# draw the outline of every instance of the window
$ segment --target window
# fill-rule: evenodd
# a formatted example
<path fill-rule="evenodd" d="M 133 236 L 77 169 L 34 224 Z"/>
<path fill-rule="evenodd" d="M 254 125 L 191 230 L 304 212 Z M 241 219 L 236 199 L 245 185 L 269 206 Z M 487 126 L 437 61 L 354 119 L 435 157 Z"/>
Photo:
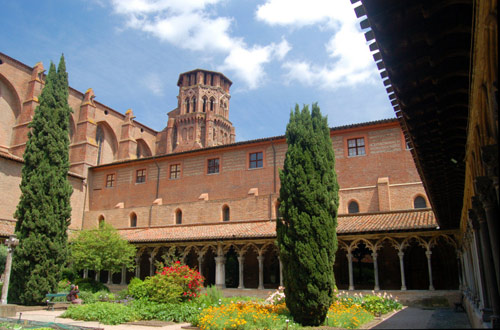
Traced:
<path fill-rule="evenodd" d="M 176 224 L 182 224 L 182 212 L 181 210 L 177 210 L 175 216 L 176 220 Z"/>
<path fill-rule="evenodd" d="M 106 186 L 107 188 L 112 187 L 114 186 L 115 178 L 115 174 L 108 174 L 106 177 Z"/>
<path fill-rule="evenodd" d="M 192 112 L 196 112 L 196 99 L 194 96 L 192 99 Z"/>
<path fill-rule="evenodd" d="M 414 200 L 414 208 L 417 209 L 423 208 L 427 208 L 427 204 L 425 198 L 421 196 L 417 196 Z"/>
<path fill-rule="evenodd" d="M 214 111 L 215 98 L 214 100 L 213 96 L 211 99 L 210 97 L 210 111 Z"/>
<path fill-rule="evenodd" d="M 354 156 L 365 155 L 365 145 L 364 138 L 357 138 L 353 139 L 348 139 L 348 155 L 350 156 Z"/>
<path fill-rule="evenodd" d="M 250 169 L 255 168 L 259 168 L 263 167 L 263 152 L 257 152 L 255 153 L 250 153 L 249 158 L 249 167 Z"/>
<path fill-rule="evenodd" d="M 190 103 L 189 98 L 187 98 L 185 99 L 186 107 L 186 113 L 189 113 L 190 111 Z"/>
<path fill-rule="evenodd" d="M 101 214 L 98 218 L 98 227 L 100 227 L 104 224 L 105 220 L 104 216 L 102 215 Z"/>
<path fill-rule="evenodd" d="M 130 216 L 130 227 L 136 227 L 137 225 L 137 215 L 135 213 L 131 213 Z"/>
<path fill-rule="evenodd" d="M 219 173 L 219 158 L 216 158 L 212 159 L 208 159 L 207 173 L 210 174 Z"/>
<path fill-rule="evenodd" d="M 348 205 L 348 213 L 350 214 L 359 213 L 359 206 L 357 202 L 355 201 L 351 201 Z"/>
<path fill-rule="evenodd" d="M 223 210 L 223 221 L 229 221 L 230 219 L 230 210 L 228 206 L 226 205 L 224 205 L 222 212 Z"/>
<path fill-rule="evenodd" d="M 170 165 L 170 179 L 176 179 L 180 178 L 181 166 L 180 164 L 173 164 L 175 165 Z"/>
<path fill-rule="evenodd" d="M 202 111 L 205 112 L 206 112 L 207 102 L 208 101 L 206 96 L 204 97 L 203 98 L 203 102 Z"/>
<path fill-rule="evenodd" d="M 141 169 L 136 171 L 136 183 L 144 183 L 146 180 L 146 171 L 145 169 Z"/>

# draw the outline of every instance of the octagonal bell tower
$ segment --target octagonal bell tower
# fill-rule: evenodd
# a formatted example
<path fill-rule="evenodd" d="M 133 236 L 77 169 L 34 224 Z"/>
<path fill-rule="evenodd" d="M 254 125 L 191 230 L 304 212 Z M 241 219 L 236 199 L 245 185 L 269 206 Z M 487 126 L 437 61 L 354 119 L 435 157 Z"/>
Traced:
<path fill-rule="evenodd" d="M 199 69 L 180 74 L 177 84 L 179 88 L 177 109 L 170 112 L 167 127 L 167 153 L 178 152 L 214 146 L 232 143 L 235 141 L 235 130 L 229 119 L 229 105 L 230 97 L 229 90 L 232 82 L 221 73 Z"/>

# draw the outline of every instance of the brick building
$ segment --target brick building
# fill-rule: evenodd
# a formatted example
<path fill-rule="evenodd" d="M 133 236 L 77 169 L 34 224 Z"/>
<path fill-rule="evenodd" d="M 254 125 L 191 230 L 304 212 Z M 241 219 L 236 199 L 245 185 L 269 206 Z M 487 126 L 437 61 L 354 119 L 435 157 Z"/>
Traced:
<path fill-rule="evenodd" d="M 157 132 L 136 121 L 131 109 L 121 113 L 96 101 L 92 88 L 83 93 L 70 88 L 69 103 L 73 110 L 70 134 L 70 180 L 73 186 L 71 230 L 95 228 L 102 220 L 112 224 L 127 239 L 138 247 L 136 273 L 106 274 L 85 274 L 109 283 L 125 283 L 134 275 L 142 278 L 154 273 L 154 262 L 173 247 L 184 262 L 199 269 L 210 283 L 223 287 L 277 287 L 281 281 L 281 267 L 275 244 L 275 222 L 278 217 L 279 171 L 283 164 L 287 147 L 284 135 L 235 143 L 235 129 L 229 120 L 230 80 L 221 73 L 198 69 L 179 75 L 178 107 L 169 112 L 165 130 Z M 412 290 L 457 289 L 460 280 L 456 253 L 455 230 L 439 230 L 425 191 L 397 118 L 331 128 L 330 133 L 335 153 L 340 192 L 338 226 L 339 248 L 334 269 L 338 287 L 348 289 L 383 289 Z M 40 62 L 32 68 L 0 52 L 0 193 L 0 235 L 5 237 L 13 233 L 15 221 L 13 216 L 19 195 L 20 174 L 28 124 L 38 103 L 38 98 L 44 83 L 43 66 Z"/>

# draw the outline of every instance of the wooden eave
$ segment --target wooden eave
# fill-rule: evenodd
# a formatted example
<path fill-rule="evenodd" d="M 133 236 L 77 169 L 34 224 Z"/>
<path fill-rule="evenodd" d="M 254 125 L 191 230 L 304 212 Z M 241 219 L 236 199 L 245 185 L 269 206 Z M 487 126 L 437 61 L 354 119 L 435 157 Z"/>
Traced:
<path fill-rule="evenodd" d="M 355 12 L 362 20 L 360 24 L 368 41 L 388 94 L 407 140 L 412 148 L 412 154 L 439 223 L 442 229 L 458 228 L 460 222 L 465 180 L 465 166 L 464 162 L 468 120 L 473 13 L 473 2 L 469 0 L 436 0 L 413 1 L 387 0 L 350 0 L 357 5 Z"/>

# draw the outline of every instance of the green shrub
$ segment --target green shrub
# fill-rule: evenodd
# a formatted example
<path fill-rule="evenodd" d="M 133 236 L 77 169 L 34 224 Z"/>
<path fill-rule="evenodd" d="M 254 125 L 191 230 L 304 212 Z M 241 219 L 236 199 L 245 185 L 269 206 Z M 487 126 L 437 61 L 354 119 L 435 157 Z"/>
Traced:
<path fill-rule="evenodd" d="M 64 278 L 64 279 L 58 282 L 57 292 L 68 292 L 69 294 L 71 283 L 68 279 Z"/>
<path fill-rule="evenodd" d="M 402 305 L 390 296 L 388 296 L 384 293 L 383 297 L 381 294 L 375 295 L 368 295 L 363 297 L 361 305 L 363 308 L 375 315 L 385 314 L 392 311 L 401 309 Z"/>
<path fill-rule="evenodd" d="M 136 299 L 140 299 L 145 298 L 147 297 L 147 293 L 146 288 L 144 285 L 144 281 L 143 281 L 138 278 L 132 278 L 128 286 L 128 294 Z"/>
<path fill-rule="evenodd" d="M 129 305 L 135 312 L 139 319 L 144 320 L 149 320 L 153 319 L 172 322 L 188 322 L 193 323 L 192 321 L 197 318 L 201 311 L 196 304 L 192 302 L 178 303 L 158 303 L 145 299 L 131 301 Z"/>
<path fill-rule="evenodd" d="M 66 311 L 60 317 L 69 318 L 76 320 L 91 321 L 97 321 L 101 323 L 110 325 L 119 324 L 136 320 L 139 318 L 136 311 L 127 305 L 104 302 L 97 302 L 92 304 L 76 305 L 70 305 Z"/>
<path fill-rule="evenodd" d="M 173 277 L 159 274 L 148 278 L 144 282 L 144 286 L 147 293 L 147 298 L 154 302 L 163 303 L 171 303 L 180 302 L 183 292 L 184 292 L 182 287 Z"/>
<path fill-rule="evenodd" d="M 97 299 L 91 291 L 80 291 L 80 292 L 78 295 L 79 298 L 82 299 L 83 303 L 86 304 L 90 304 L 94 303 L 98 301 Z"/>
<path fill-rule="evenodd" d="M 82 291 L 90 291 L 94 293 L 97 292 L 101 291 L 105 291 L 109 292 L 109 288 L 102 283 L 101 283 L 90 278 L 85 278 L 87 279 L 76 279 L 75 284 L 79 286 L 79 290 Z"/>

